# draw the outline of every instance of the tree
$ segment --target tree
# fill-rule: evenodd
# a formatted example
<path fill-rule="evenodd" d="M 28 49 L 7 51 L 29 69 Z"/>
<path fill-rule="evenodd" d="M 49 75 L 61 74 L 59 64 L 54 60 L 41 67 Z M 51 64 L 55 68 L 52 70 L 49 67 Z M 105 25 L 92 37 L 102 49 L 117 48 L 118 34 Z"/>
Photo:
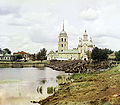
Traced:
<path fill-rule="evenodd" d="M 21 54 L 17 54 L 19 55 L 16 55 L 16 60 L 19 60 L 23 58 Z"/>
<path fill-rule="evenodd" d="M 94 60 L 99 60 L 99 49 L 96 47 L 95 47 L 92 52 L 91 54 L 91 58 Z"/>
<path fill-rule="evenodd" d="M 2 49 L 6 52 L 4 53 L 11 54 L 11 52 L 8 48 L 4 48 L 6 49 Z"/>
<path fill-rule="evenodd" d="M 116 60 L 119 61 L 120 61 L 120 50 L 116 52 L 115 51 Z"/>
<path fill-rule="evenodd" d="M 108 58 L 108 50 L 104 49 L 100 49 L 97 47 L 95 47 L 92 52 L 91 54 L 91 58 L 94 60 L 101 61 L 107 60 Z"/>
<path fill-rule="evenodd" d="M 47 59 L 46 54 L 47 50 L 44 48 L 40 50 L 41 51 L 37 53 L 37 58 L 39 61 L 40 59 L 42 63 L 42 61 Z"/>
<path fill-rule="evenodd" d="M 108 54 L 113 54 L 111 53 L 115 52 L 110 49 L 105 48 L 104 51 Z"/>

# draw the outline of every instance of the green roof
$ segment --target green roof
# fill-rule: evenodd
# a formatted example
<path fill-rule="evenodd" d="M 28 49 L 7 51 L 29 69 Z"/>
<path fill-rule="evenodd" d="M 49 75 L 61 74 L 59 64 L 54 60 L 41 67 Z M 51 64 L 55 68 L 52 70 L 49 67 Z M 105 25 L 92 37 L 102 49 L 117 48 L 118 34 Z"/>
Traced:
<path fill-rule="evenodd" d="M 77 49 L 69 49 L 69 50 L 61 52 L 58 53 L 70 53 L 68 54 L 73 53 L 74 53 L 78 54 L 79 53 Z"/>

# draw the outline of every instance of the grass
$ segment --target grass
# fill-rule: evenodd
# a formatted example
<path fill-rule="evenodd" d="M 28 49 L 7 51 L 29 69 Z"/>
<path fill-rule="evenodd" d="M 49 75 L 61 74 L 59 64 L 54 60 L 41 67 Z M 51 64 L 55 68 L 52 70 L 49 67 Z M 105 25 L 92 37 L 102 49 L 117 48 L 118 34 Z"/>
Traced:
<path fill-rule="evenodd" d="M 52 87 L 48 87 L 47 89 L 47 93 L 50 94 L 52 94 L 54 90 L 54 88 Z"/>
<path fill-rule="evenodd" d="M 59 75 L 56 77 L 58 80 L 63 78 L 62 77 L 61 75 L 60 75 Z"/>
<path fill-rule="evenodd" d="M 88 80 L 93 78 L 94 80 L 94 76 L 95 77 L 99 76 L 95 73 L 93 74 L 83 74 L 75 73 L 77 74 L 73 74 L 71 77 L 71 79 L 78 80 Z"/>
<path fill-rule="evenodd" d="M 85 88 L 91 85 L 89 84 L 91 83 L 84 83 L 80 85 L 81 88 Z"/>
<path fill-rule="evenodd" d="M 40 64 L 44 66 L 45 65 L 51 63 L 47 60 L 44 60 L 44 62 L 43 60 L 41 64 L 41 61 L 33 61 L 23 62 L 25 61 L 18 62 L 14 61 L 14 62 L 9 61 L 9 62 L 4 61 L 0 61 L 0 68 L 7 68 L 12 67 L 13 64 L 21 64 L 25 67 L 32 67 L 34 63 L 35 64 Z"/>
<path fill-rule="evenodd" d="M 118 70 L 111 71 L 107 74 L 111 75 L 115 74 L 119 74 L 120 73 L 120 69 Z"/>
<path fill-rule="evenodd" d="M 16 80 L 2 80 L 4 81 L 0 81 L 0 84 L 4 84 L 13 83 L 20 82 Z"/>
<path fill-rule="evenodd" d="M 19 62 L 15 61 L 11 62 L 13 61 L 7 61 L 9 62 L 5 61 L 0 61 L 0 63 L 5 64 L 17 63 L 28 64 L 37 63 L 45 64 L 49 64 L 51 62 L 47 60 L 43 60 L 42 63 L 40 62 L 42 61 L 30 61 L 26 62 L 22 61 Z"/>

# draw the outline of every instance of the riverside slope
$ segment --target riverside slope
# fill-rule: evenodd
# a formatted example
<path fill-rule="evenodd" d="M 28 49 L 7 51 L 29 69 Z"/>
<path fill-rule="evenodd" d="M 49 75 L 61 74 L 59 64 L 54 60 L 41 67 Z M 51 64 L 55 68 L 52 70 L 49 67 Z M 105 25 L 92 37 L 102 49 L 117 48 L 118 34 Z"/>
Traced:
<path fill-rule="evenodd" d="M 82 74 L 79 76 L 75 77 L 75 81 L 71 83 L 66 84 L 62 86 L 61 87 L 56 93 L 41 101 L 39 101 L 40 105 L 120 105 L 120 65 L 117 66 L 112 68 L 106 71 L 100 73 L 92 74 Z"/>

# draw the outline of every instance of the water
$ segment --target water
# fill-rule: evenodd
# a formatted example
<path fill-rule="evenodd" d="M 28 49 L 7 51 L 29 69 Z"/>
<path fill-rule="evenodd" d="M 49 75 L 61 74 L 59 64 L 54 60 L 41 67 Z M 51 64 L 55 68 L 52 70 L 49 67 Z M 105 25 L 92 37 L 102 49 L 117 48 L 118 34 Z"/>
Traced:
<path fill-rule="evenodd" d="M 0 105 L 38 105 L 36 104 L 30 103 L 30 101 L 35 100 L 39 100 L 45 98 L 51 94 L 47 94 L 47 87 L 57 87 L 58 85 L 57 81 L 56 80 L 56 76 L 59 75 L 68 75 L 64 73 L 66 72 L 60 71 L 56 71 L 46 67 L 44 68 L 10 68 L 0 68 Z M 42 93 L 39 92 L 38 90 L 39 90 L 42 85 Z"/>

